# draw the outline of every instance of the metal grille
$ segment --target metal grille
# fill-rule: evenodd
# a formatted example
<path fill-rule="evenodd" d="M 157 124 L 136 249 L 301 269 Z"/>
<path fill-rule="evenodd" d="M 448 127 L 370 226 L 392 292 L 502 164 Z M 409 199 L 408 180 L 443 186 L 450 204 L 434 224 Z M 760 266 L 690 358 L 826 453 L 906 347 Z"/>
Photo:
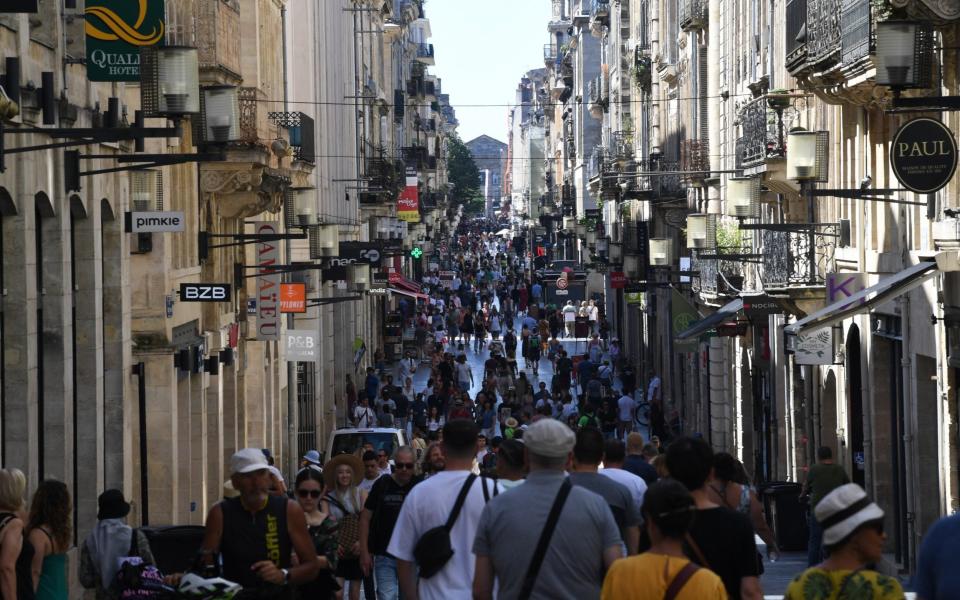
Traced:
<path fill-rule="evenodd" d="M 830 226 L 815 232 L 804 231 L 798 232 L 762 231 L 762 250 L 763 258 L 761 280 L 765 289 L 774 289 L 788 287 L 792 285 L 824 285 L 826 273 L 831 269 L 834 255 L 836 236 L 839 232 L 838 227 Z M 811 243 L 813 247 L 811 262 Z"/>
<path fill-rule="evenodd" d="M 786 38 L 785 42 L 786 48 L 786 65 L 788 69 L 795 70 L 805 63 L 806 53 L 806 42 L 807 0 L 788 0 L 786 7 L 786 21 L 785 28 Z"/>
<path fill-rule="evenodd" d="M 784 157 L 786 148 L 783 142 L 782 123 L 777 112 L 769 107 L 767 96 L 762 96 L 756 99 L 752 100 L 741 108 L 739 115 L 741 135 L 737 142 L 737 168 L 744 168 L 756 165 L 771 157 Z"/>
<path fill-rule="evenodd" d="M 298 220 L 296 214 L 295 200 L 297 195 L 296 191 L 289 187 L 284 190 L 283 212 L 285 227 L 288 230 L 298 226 Z"/>
<path fill-rule="evenodd" d="M 296 367 L 297 373 L 297 398 L 298 420 L 297 434 L 298 456 L 303 456 L 307 451 L 317 449 L 317 437 L 316 400 L 314 392 L 316 373 L 316 365 L 312 362 L 298 362 Z"/>
<path fill-rule="evenodd" d="M 309 254 L 311 259 L 319 259 L 323 257 L 320 245 L 321 241 L 320 237 L 320 225 L 312 225 L 308 227 L 308 234 Z"/>
<path fill-rule="evenodd" d="M 399 89 L 394 89 L 394 100 L 393 104 L 394 112 L 394 118 L 395 122 L 402 122 L 405 114 L 405 100 L 404 91 Z"/>
<path fill-rule="evenodd" d="M 257 89 L 252 87 L 240 87 L 238 90 L 238 101 L 240 117 L 240 137 L 242 141 L 247 142 L 254 143 L 259 140 L 258 132 L 257 105 Z"/>
<path fill-rule="evenodd" d="M 808 63 L 818 69 L 824 69 L 836 63 L 839 58 L 840 48 L 840 11 L 839 0 L 808 0 L 807 9 L 807 49 Z"/>
<path fill-rule="evenodd" d="M 679 8 L 679 22 L 681 30 L 687 31 L 701 28 L 707 23 L 707 2 L 704 0 L 681 0 Z"/>
<path fill-rule="evenodd" d="M 841 42 L 842 50 L 842 64 L 849 64 L 868 56 L 874 46 L 872 38 L 871 5 L 870 0 L 845 0 L 841 16 L 841 29 L 843 33 Z"/>
<path fill-rule="evenodd" d="M 157 51 L 156 47 L 142 47 L 140 50 L 140 78 L 141 110 L 144 116 L 148 118 L 158 116 L 159 108 L 158 69 Z"/>

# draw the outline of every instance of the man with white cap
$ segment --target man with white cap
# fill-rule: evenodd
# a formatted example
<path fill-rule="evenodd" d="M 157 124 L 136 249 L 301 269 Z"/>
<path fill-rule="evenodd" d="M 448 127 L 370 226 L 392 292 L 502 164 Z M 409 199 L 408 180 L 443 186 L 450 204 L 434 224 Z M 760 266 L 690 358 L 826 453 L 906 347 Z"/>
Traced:
<path fill-rule="evenodd" d="M 474 598 L 492 599 L 495 579 L 499 587 L 499 597 L 508 598 L 578 599 L 599 597 L 604 573 L 615 560 L 622 557 L 622 542 L 620 532 L 604 499 L 583 487 L 571 485 L 564 471 L 572 465 L 575 434 L 565 424 L 553 419 L 541 419 L 529 427 L 524 434 L 525 458 L 529 471 L 526 482 L 491 500 L 482 513 L 473 548 L 476 560 L 473 588 Z"/>
<path fill-rule="evenodd" d="M 313 580 L 318 572 L 317 558 L 313 543 L 309 535 L 303 511 L 298 504 L 284 496 L 270 496 L 271 479 L 268 462 L 259 448 L 245 448 L 235 453 L 230 460 L 231 483 L 239 496 L 218 502 L 208 513 L 204 537 L 200 552 L 203 563 L 210 568 L 218 565 L 217 554 L 222 558 L 222 577 L 240 584 L 246 589 L 256 589 L 260 598 L 281 597 L 289 584 L 298 584 Z M 291 552 L 296 552 L 300 563 L 296 566 L 291 566 Z"/>
<path fill-rule="evenodd" d="M 890 600 L 904 598 L 904 593 L 899 581 L 866 568 L 881 561 L 886 536 L 883 531 L 884 511 L 872 501 L 858 484 L 848 483 L 838 487 L 821 499 L 814 509 L 815 517 L 823 529 L 823 542 L 829 556 L 819 565 L 809 568 L 794 579 L 789 585 L 785 596 L 785 600 L 804 600 L 810 597 L 807 592 L 812 589 L 818 590 L 817 598 L 871 598 L 875 600 Z"/>

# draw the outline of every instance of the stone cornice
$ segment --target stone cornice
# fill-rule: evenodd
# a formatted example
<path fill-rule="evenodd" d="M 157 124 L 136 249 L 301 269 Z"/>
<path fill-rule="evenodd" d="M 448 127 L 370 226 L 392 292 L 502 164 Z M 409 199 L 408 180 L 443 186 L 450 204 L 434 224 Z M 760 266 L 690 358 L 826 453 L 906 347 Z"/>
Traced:
<path fill-rule="evenodd" d="M 890 0 L 892 5 L 899 8 L 912 8 L 912 5 L 921 5 L 938 17 L 947 20 L 960 19 L 960 4 L 955 0 Z"/>

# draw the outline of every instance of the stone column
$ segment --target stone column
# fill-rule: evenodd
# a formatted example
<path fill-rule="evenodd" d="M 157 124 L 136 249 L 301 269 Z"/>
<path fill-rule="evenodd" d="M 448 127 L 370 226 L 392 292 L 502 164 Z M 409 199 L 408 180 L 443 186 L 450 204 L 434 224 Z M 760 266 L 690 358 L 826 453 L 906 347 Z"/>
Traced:
<path fill-rule="evenodd" d="M 190 435 L 190 496 L 189 500 L 190 524 L 203 524 L 205 513 L 207 474 L 207 453 L 209 440 L 207 438 L 207 392 L 203 386 L 204 373 L 190 374 L 189 380 L 190 390 L 190 411 L 189 415 Z"/>
<path fill-rule="evenodd" d="M 177 374 L 171 354 L 163 349 L 154 353 L 136 355 L 135 360 L 144 362 L 146 371 L 147 443 L 149 513 L 150 523 L 184 523 L 181 510 L 182 498 L 180 494 L 182 477 L 179 468 L 189 460 L 189 447 L 182 444 L 178 435 L 180 407 Z M 139 437 L 134 441 L 139 446 Z M 136 462 L 143 458 L 138 456 Z"/>

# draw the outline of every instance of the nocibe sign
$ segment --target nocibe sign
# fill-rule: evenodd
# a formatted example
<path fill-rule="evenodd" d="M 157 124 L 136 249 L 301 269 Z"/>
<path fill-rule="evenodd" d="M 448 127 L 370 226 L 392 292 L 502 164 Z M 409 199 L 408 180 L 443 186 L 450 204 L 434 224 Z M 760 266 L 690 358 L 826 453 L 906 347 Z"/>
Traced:
<path fill-rule="evenodd" d="M 906 188 L 917 193 L 932 194 L 944 187 L 952 178 L 957 168 L 958 154 L 956 141 L 950 129 L 942 122 L 934 118 L 921 117 L 909 121 L 901 126 L 894 137 L 890 151 L 891 166 L 898 181 Z"/>

